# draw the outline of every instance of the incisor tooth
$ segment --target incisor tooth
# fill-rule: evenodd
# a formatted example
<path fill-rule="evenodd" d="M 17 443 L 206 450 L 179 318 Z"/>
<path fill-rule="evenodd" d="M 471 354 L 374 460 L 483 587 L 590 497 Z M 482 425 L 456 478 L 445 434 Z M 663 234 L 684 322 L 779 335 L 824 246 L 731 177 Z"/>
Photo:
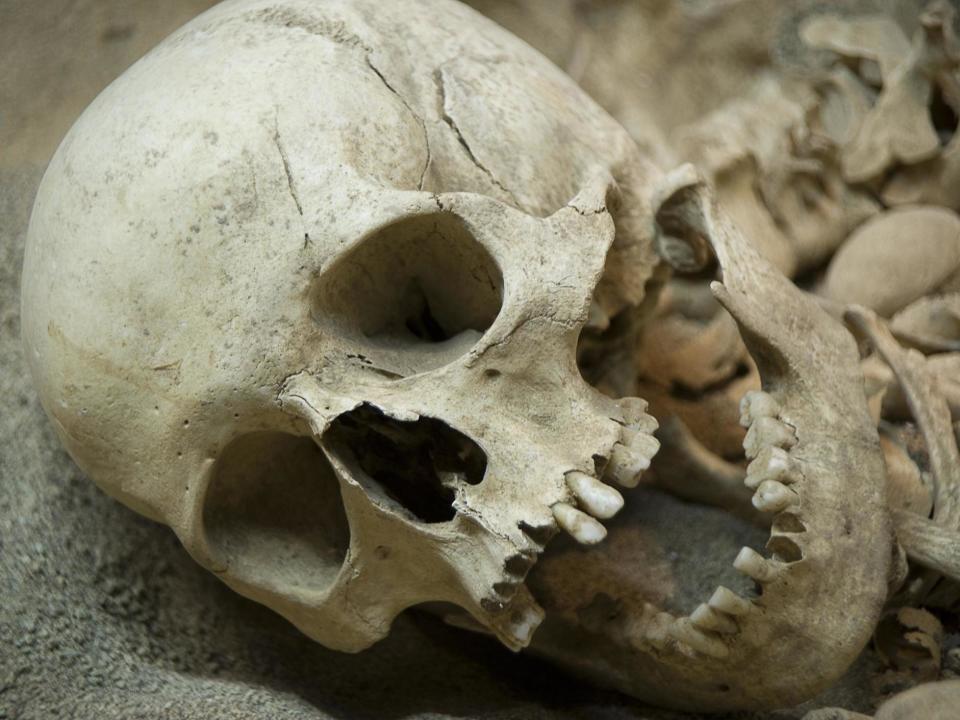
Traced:
<path fill-rule="evenodd" d="M 719 586 L 708 601 L 708 605 L 715 610 L 734 616 L 742 616 L 747 614 L 752 609 L 752 604 L 724 586 Z"/>
<path fill-rule="evenodd" d="M 746 428 L 762 417 L 776 418 L 780 412 L 779 403 L 768 393 L 761 391 L 750 391 L 745 394 L 740 403 L 740 424 Z"/>
<path fill-rule="evenodd" d="M 687 645 L 697 652 L 716 658 L 725 658 L 730 651 L 725 644 L 717 638 L 709 636 L 692 624 L 688 618 L 680 618 L 670 626 L 668 632 L 674 639 Z"/>
<path fill-rule="evenodd" d="M 580 506 L 596 518 L 606 519 L 614 516 L 624 506 L 624 500 L 621 494 L 613 488 L 588 475 L 581 472 L 574 471 L 566 474 L 566 482 L 576 497 Z"/>
<path fill-rule="evenodd" d="M 777 447 L 788 449 L 796 445 L 796 435 L 792 428 L 779 420 L 769 417 L 759 417 L 751 425 L 742 444 L 748 459 L 754 459 L 766 447 Z"/>
<path fill-rule="evenodd" d="M 650 466 L 650 460 L 646 457 L 621 444 L 617 443 L 612 447 L 610 458 L 606 472 L 610 474 L 618 484 L 628 488 L 636 487 L 639 482 L 639 475 Z"/>
<path fill-rule="evenodd" d="M 763 482 L 769 480 L 775 480 L 785 484 L 795 483 L 798 478 L 793 462 L 786 450 L 778 447 L 768 447 L 761 450 L 747 468 L 747 474 L 744 482 L 746 486 L 755 489 Z"/>
<path fill-rule="evenodd" d="M 580 543 L 589 545 L 598 543 L 606 537 L 606 529 L 592 517 L 565 503 L 558 503 L 552 506 L 552 512 L 559 526 Z"/>
<path fill-rule="evenodd" d="M 762 512 L 779 512 L 798 502 L 799 498 L 798 494 L 781 483 L 775 480 L 766 480 L 760 484 L 752 499 L 752 503 L 756 509 Z"/>
<path fill-rule="evenodd" d="M 743 547 L 733 562 L 733 567 L 754 580 L 759 583 L 768 582 L 776 577 L 778 571 L 776 567 L 767 559 L 749 547 Z"/>
<path fill-rule="evenodd" d="M 716 611 L 707 604 L 700 604 L 690 615 L 691 622 L 696 626 L 704 630 L 708 630 L 723 634 L 732 634 L 736 632 L 738 628 L 736 624 L 727 614 Z"/>

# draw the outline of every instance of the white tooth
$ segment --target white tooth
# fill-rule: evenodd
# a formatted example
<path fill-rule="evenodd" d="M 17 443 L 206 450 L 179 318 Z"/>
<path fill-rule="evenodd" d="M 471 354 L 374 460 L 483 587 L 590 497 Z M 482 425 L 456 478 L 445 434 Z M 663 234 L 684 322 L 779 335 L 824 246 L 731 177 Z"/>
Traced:
<path fill-rule="evenodd" d="M 748 459 L 754 459 L 766 447 L 778 447 L 788 449 L 796 445 L 796 436 L 793 429 L 788 425 L 774 418 L 768 417 L 760 417 L 751 424 L 742 445 Z"/>
<path fill-rule="evenodd" d="M 781 483 L 774 480 L 766 480 L 760 484 L 752 499 L 752 503 L 757 510 L 773 513 L 781 511 L 798 502 L 799 498 L 798 494 Z"/>
<path fill-rule="evenodd" d="M 659 612 L 653 612 L 648 623 L 644 626 L 643 633 L 644 639 L 655 648 L 662 649 L 666 646 L 670 637 L 670 629 L 676 620 L 671 614 L 661 611 Z"/>
<path fill-rule="evenodd" d="M 559 526 L 580 543 L 588 545 L 599 543 L 606 537 L 606 529 L 592 517 L 565 503 L 558 503 L 552 506 L 553 514 Z"/>
<path fill-rule="evenodd" d="M 725 658 L 730 651 L 725 644 L 717 638 L 709 636 L 691 624 L 689 618 L 681 618 L 670 626 L 668 632 L 674 639 L 687 645 L 697 652 L 716 658 Z"/>
<path fill-rule="evenodd" d="M 516 612 L 511 616 L 508 628 L 514 640 L 519 644 L 524 647 L 528 646 L 534 632 L 542 622 L 545 615 L 543 610 L 538 606 L 535 605 L 531 606 L 526 606 Z"/>
<path fill-rule="evenodd" d="M 745 394 L 740 403 L 740 424 L 746 428 L 762 417 L 776 418 L 780 413 L 779 403 L 768 393 L 761 391 L 750 391 Z"/>
<path fill-rule="evenodd" d="M 768 447 L 762 449 L 748 466 L 746 477 L 744 481 L 746 486 L 755 489 L 763 482 L 769 480 L 775 480 L 785 484 L 792 484 L 799 479 L 793 462 L 786 450 L 778 447 Z"/>
<path fill-rule="evenodd" d="M 703 630 L 708 630 L 723 634 L 732 634 L 736 632 L 738 628 L 736 624 L 728 615 L 718 612 L 706 604 L 701 604 L 690 614 L 690 619 L 693 624 Z"/>
<path fill-rule="evenodd" d="M 588 475 L 581 472 L 574 471 L 566 474 L 566 480 L 568 485 L 577 498 L 579 504 L 592 515 L 597 518 L 605 519 L 613 517 L 624 505 L 624 500 L 621 494 L 613 488 Z"/>
<path fill-rule="evenodd" d="M 636 452 L 624 445 L 617 443 L 612 448 L 606 472 L 610 474 L 619 485 L 629 488 L 636 487 L 639 482 L 639 475 L 650 466 L 650 459 Z"/>
<path fill-rule="evenodd" d="M 719 586 L 708 601 L 708 605 L 715 610 L 734 616 L 742 616 L 747 614 L 752 609 L 752 604 L 724 586 Z"/>
<path fill-rule="evenodd" d="M 769 582 L 775 578 L 778 573 L 776 566 L 757 552 L 748 547 L 743 547 L 733 562 L 733 567 L 754 580 L 759 583 Z"/>
<path fill-rule="evenodd" d="M 660 443 L 652 434 L 636 431 L 625 427 L 622 436 L 621 442 L 635 452 L 651 460 L 660 449 Z"/>
<path fill-rule="evenodd" d="M 626 425 L 643 432 L 653 433 L 659 426 L 655 418 L 654 418 L 646 412 L 648 406 L 647 402 L 639 398 L 633 397 L 624 397 L 617 401 L 617 403 L 621 411 L 623 421 Z"/>

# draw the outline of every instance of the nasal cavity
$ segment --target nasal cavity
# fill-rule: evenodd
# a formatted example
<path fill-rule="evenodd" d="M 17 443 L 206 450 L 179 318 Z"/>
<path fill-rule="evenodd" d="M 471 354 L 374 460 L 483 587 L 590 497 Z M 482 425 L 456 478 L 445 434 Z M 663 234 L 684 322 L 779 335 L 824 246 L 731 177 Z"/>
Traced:
<path fill-rule="evenodd" d="M 403 508 L 418 520 L 427 523 L 451 521 L 456 515 L 454 503 L 458 487 L 480 484 L 485 474 L 487 462 L 486 455 L 474 441 L 440 420 L 422 417 L 415 421 L 402 421 L 391 418 L 370 404 L 364 404 L 337 417 L 323 437 L 323 443 L 332 453 L 341 455 L 344 462 L 362 471 L 357 479 L 374 501 L 390 506 Z"/>

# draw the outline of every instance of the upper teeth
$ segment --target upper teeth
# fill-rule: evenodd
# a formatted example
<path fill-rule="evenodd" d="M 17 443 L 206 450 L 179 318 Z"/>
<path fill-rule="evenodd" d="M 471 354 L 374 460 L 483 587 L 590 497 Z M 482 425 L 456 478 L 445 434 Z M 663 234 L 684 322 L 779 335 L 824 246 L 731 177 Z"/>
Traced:
<path fill-rule="evenodd" d="M 596 518 L 606 519 L 614 516 L 624 506 L 624 500 L 622 496 L 617 490 L 582 472 L 574 471 L 566 474 L 567 484 L 576 497 L 580 506 Z"/>
<path fill-rule="evenodd" d="M 606 529 L 599 522 L 589 515 L 565 503 L 558 503 L 552 506 L 552 512 L 559 526 L 580 543 L 589 545 L 598 543 L 606 537 Z"/>

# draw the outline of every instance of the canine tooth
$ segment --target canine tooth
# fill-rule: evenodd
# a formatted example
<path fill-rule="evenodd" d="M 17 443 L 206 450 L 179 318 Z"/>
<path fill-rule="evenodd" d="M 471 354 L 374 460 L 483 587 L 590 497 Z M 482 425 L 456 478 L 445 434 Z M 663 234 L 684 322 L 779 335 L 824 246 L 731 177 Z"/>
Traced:
<path fill-rule="evenodd" d="M 743 547 L 733 562 L 733 567 L 754 580 L 759 583 L 768 582 L 776 577 L 777 573 L 777 568 L 767 559 L 749 547 Z"/>
<path fill-rule="evenodd" d="M 747 614 L 751 610 L 752 604 L 724 586 L 719 586 L 708 601 L 708 605 L 715 610 L 733 616 L 742 616 Z"/>
<path fill-rule="evenodd" d="M 612 448 L 606 472 L 610 474 L 617 483 L 624 487 L 631 488 L 636 487 L 639 482 L 639 475 L 650 466 L 650 460 L 643 455 L 622 444 L 616 443 Z"/>
<path fill-rule="evenodd" d="M 747 428 L 757 420 L 762 417 L 776 418 L 780 412 L 779 403 L 768 393 L 761 391 L 750 391 L 745 394 L 740 403 L 740 423 L 743 427 Z"/>
<path fill-rule="evenodd" d="M 764 480 L 759 486 L 752 499 L 753 506 L 762 512 L 780 512 L 798 501 L 798 494 L 783 484 L 775 480 Z"/>
<path fill-rule="evenodd" d="M 567 474 L 566 479 L 568 485 L 576 497 L 580 505 L 596 518 L 604 519 L 613 517 L 624 505 L 624 500 L 621 494 L 613 488 L 588 475 L 581 472 L 574 471 Z"/>
<path fill-rule="evenodd" d="M 796 445 L 796 436 L 794 430 L 783 422 L 771 417 L 759 417 L 752 423 L 743 442 L 743 448 L 748 459 L 754 459 L 764 448 L 773 446 L 788 449 Z"/>
<path fill-rule="evenodd" d="M 797 474 L 795 470 L 793 461 L 784 449 L 777 447 L 768 447 L 761 450 L 747 468 L 747 474 L 744 482 L 746 486 L 755 489 L 764 481 L 773 480 L 786 484 L 790 484 L 797 481 Z"/>
<path fill-rule="evenodd" d="M 672 638 L 687 645 L 699 653 L 716 658 L 725 658 L 730 651 L 723 642 L 716 638 L 707 635 L 692 624 L 688 618 L 681 618 L 672 624 L 668 631 Z"/>
<path fill-rule="evenodd" d="M 592 517 L 565 503 L 558 503 L 552 506 L 553 514 L 559 526 L 580 543 L 588 545 L 599 543 L 606 537 L 606 529 Z"/>
<path fill-rule="evenodd" d="M 697 627 L 703 630 L 708 630 L 723 634 L 734 634 L 738 629 L 736 624 L 727 614 L 716 611 L 707 604 L 700 604 L 690 615 L 691 622 Z"/>

